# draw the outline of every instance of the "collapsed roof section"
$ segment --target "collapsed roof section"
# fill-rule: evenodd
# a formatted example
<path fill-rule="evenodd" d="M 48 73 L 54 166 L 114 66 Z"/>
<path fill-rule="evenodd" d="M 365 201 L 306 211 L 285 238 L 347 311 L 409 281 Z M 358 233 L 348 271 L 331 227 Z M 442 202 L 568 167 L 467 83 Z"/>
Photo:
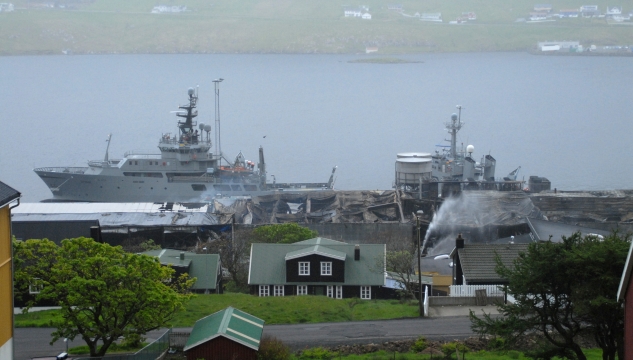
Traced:
<path fill-rule="evenodd" d="M 216 214 L 235 214 L 235 222 L 247 224 L 262 224 L 296 222 L 301 223 L 365 223 L 388 222 L 407 222 L 402 211 L 402 205 L 395 190 L 388 191 L 326 191 L 299 193 L 282 193 L 271 195 L 253 197 L 252 200 L 244 199 L 214 199 L 214 209 Z"/>
<path fill-rule="evenodd" d="M 413 221 L 409 210 L 420 205 L 418 200 L 408 197 L 399 191 L 326 191 L 299 193 L 284 193 L 248 198 L 227 198 L 215 199 L 211 210 L 218 218 L 219 223 L 225 223 L 264 224 L 294 222 L 299 223 L 405 223 Z M 542 218 L 539 211 L 532 203 L 528 195 L 522 191 L 510 192 L 488 191 L 464 191 L 460 195 L 433 203 L 438 210 L 439 224 L 458 224 L 477 227 L 489 225 L 513 225 L 525 222 L 526 216 Z"/>

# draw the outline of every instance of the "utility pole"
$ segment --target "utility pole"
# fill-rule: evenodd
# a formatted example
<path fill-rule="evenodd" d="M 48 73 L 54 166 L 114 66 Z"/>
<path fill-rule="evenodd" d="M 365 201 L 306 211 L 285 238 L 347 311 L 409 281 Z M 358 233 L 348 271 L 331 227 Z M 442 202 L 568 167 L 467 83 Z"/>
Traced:
<path fill-rule="evenodd" d="M 421 235 L 420 222 L 420 218 L 423 214 L 423 210 L 418 210 L 415 215 L 416 220 L 417 236 L 417 252 L 418 274 L 419 296 L 419 316 L 424 317 L 423 301 L 422 294 L 421 270 Z"/>
<path fill-rule="evenodd" d="M 216 156 L 219 156 L 219 161 L 218 166 L 221 165 L 222 158 L 221 151 L 221 147 L 220 140 L 221 142 L 220 123 L 220 114 L 219 91 L 219 84 L 225 79 L 221 78 L 213 80 L 214 84 L 215 102 L 215 124 L 216 128 L 215 135 L 215 150 Z"/>

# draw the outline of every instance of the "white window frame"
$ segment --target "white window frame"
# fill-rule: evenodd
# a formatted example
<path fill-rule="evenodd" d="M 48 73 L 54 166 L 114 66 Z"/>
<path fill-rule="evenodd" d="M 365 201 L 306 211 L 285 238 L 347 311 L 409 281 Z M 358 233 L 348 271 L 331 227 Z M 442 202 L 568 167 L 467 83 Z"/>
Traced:
<path fill-rule="evenodd" d="M 274 285 L 274 296 L 279 296 L 283 297 L 284 295 L 284 286 L 282 285 Z"/>
<path fill-rule="evenodd" d="M 334 286 L 328 285 L 326 288 L 326 296 L 330 298 L 334 298 Z"/>
<path fill-rule="evenodd" d="M 270 290 L 268 285 L 259 285 L 259 296 L 261 297 L 265 297 L 270 296 Z"/>
<path fill-rule="evenodd" d="M 370 300 L 371 298 L 371 286 L 361 286 L 360 289 L 360 298 L 363 300 Z"/>
<path fill-rule="evenodd" d="M 332 274 L 332 262 L 321 262 L 320 265 L 321 263 L 320 270 L 321 268 L 320 274 L 323 276 L 331 276 Z"/>
<path fill-rule="evenodd" d="M 43 284 L 40 278 L 34 278 L 32 282 L 29 283 L 29 294 L 39 294 L 43 289 Z"/>
<path fill-rule="evenodd" d="M 341 285 L 337 286 L 336 287 L 336 291 L 335 295 L 336 299 L 342 299 L 343 297 L 343 286 L 339 286 Z"/>
<path fill-rule="evenodd" d="M 309 276 L 310 274 L 310 263 L 308 262 L 300 262 L 298 263 L 299 271 L 299 275 L 302 276 Z"/>
<path fill-rule="evenodd" d="M 297 295 L 307 295 L 308 293 L 308 289 L 307 285 L 297 285 Z"/>

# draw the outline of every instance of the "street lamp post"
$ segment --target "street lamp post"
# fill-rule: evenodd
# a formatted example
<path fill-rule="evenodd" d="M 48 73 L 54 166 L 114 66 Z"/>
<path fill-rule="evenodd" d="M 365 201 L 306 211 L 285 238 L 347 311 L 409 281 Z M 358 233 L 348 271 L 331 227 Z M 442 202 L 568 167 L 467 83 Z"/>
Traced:
<path fill-rule="evenodd" d="M 418 210 L 415 215 L 416 219 L 417 237 L 417 250 L 418 275 L 419 297 L 419 316 L 424 318 L 423 301 L 422 294 L 421 271 L 421 235 L 420 222 L 420 218 L 423 214 L 423 210 Z"/>
<path fill-rule="evenodd" d="M 207 281 L 206 282 L 205 294 L 209 294 L 208 283 L 209 279 L 208 266 L 208 256 L 205 256 L 205 277 Z M 206 246 L 202 249 L 205 251 L 206 255 L 208 255 L 208 249 Z"/>
<path fill-rule="evenodd" d="M 215 100 L 215 123 L 216 127 L 215 136 L 215 143 L 216 153 L 219 157 L 219 161 L 218 165 L 221 165 L 222 158 L 221 151 L 221 145 L 220 122 L 220 115 L 219 92 L 219 84 L 225 79 L 221 78 L 213 80 L 214 84 Z"/>

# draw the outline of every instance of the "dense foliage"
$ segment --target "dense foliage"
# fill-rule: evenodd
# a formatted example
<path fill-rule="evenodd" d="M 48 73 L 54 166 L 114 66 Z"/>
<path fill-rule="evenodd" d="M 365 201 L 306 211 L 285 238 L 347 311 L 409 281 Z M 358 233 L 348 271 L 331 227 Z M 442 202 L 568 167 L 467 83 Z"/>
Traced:
<path fill-rule="evenodd" d="M 124 252 L 120 247 L 114 247 L 86 238 L 62 240 L 61 247 L 48 240 L 31 240 L 17 243 L 15 247 L 16 268 L 15 275 L 17 286 L 23 288 L 35 283 L 40 291 L 34 300 L 49 300 L 58 303 L 64 321 L 58 324 L 51 343 L 61 338 L 73 339 L 78 335 L 87 343 L 91 356 L 103 356 L 113 342 L 121 337 L 136 341 L 146 332 L 166 326 L 168 322 L 181 307 L 187 296 L 178 293 L 171 285 L 174 270 L 169 267 L 161 266 L 156 258 Z M 182 279 L 177 287 L 182 287 Z"/>
<path fill-rule="evenodd" d="M 283 224 L 278 224 L 266 225 L 258 227 L 253 231 L 254 239 L 253 237 L 253 242 L 266 243 L 271 243 L 290 244 L 301 241 L 317 237 L 318 233 L 295 223 L 285 223 Z"/>
<path fill-rule="evenodd" d="M 549 241 L 530 244 L 527 252 L 520 255 L 511 267 L 505 267 L 498 259 L 497 272 L 508 281 L 508 292 L 516 302 L 498 306 L 502 317 L 492 317 L 488 315 L 479 318 L 471 312 L 472 328 L 476 333 L 501 336 L 510 345 L 527 333 L 540 333 L 545 340 L 531 355 L 538 358 L 549 358 L 553 356 L 576 359 L 587 359 L 577 340 L 584 335 L 591 335 L 602 350 L 604 359 L 614 360 L 617 353 L 622 360 L 624 318 L 622 304 L 615 299 L 630 244 L 631 237 L 614 233 L 605 238 L 591 235 L 583 237 L 577 233 L 569 237 L 563 237 L 562 242 L 556 243 Z"/>

